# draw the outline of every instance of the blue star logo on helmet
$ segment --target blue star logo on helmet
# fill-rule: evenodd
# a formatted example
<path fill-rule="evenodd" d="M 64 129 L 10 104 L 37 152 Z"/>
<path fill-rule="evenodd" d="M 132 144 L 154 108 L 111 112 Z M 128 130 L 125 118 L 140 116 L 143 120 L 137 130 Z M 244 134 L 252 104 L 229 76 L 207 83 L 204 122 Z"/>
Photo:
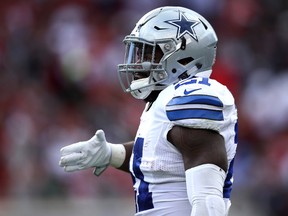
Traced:
<path fill-rule="evenodd" d="M 180 12 L 179 15 L 179 19 L 170 20 L 164 21 L 166 22 L 176 27 L 177 27 L 177 39 L 178 39 L 185 35 L 185 34 L 189 34 L 192 38 L 198 42 L 198 39 L 196 33 L 194 29 L 194 27 L 200 23 L 200 21 L 193 20 L 189 20 L 184 14 Z"/>

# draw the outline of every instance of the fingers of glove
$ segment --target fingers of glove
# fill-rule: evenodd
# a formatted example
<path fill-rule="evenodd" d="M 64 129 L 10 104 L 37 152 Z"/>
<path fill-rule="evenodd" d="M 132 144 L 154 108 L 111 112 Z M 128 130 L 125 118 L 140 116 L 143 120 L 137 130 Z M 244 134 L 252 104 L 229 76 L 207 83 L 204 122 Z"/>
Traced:
<path fill-rule="evenodd" d="M 81 152 L 83 149 L 83 142 L 77 142 L 79 143 L 72 144 L 62 148 L 61 149 L 60 151 L 62 156 L 68 155 L 74 153 Z"/>
<path fill-rule="evenodd" d="M 93 171 L 94 175 L 99 176 L 103 173 L 101 172 L 104 172 L 106 170 L 107 166 L 103 166 L 105 167 L 95 167 L 94 172 Z"/>
<path fill-rule="evenodd" d="M 95 134 L 98 141 L 101 142 L 106 142 L 106 139 L 105 134 L 103 130 L 97 130 Z"/>
<path fill-rule="evenodd" d="M 77 171 L 85 169 L 85 167 L 78 165 L 68 165 L 70 166 L 65 166 L 64 169 L 66 172 L 70 172 Z"/>
<path fill-rule="evenodd" d="M 82 161 L 84 157 L 84 153 L 71 153 L 73 154 L 66 155 L 61 157 L 60 162 L 59 160 L 59 165 L 62 167 L 66 166 L 70 166 L 78 164 Z"/>

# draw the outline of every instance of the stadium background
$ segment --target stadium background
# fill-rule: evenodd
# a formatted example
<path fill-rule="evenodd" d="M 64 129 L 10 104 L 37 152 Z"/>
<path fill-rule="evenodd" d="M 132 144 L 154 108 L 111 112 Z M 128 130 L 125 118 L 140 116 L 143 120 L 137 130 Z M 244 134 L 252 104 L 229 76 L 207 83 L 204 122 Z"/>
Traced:
<path fill-rule="evenodd" d="M 92 170 L 75 173 L 65 173 L 58 167 L 59 149 L 65 145 L 90 138 L 97 129 L 101 128 L 106 131 L 107 139 L 112 142 L 120 142 L 133 139 L 137 127 L 140 114 L 144 104 L 123 93 L 118 82 L 116 65 L 122 62 L 124 49 L 122 40 L 132 29 L 139 18 L 153 8 L 165 5 L 181 5 L 196 10 L 207 18 L 215 28 L 219 38 L 218 54 L 213 76 L 228 86 L 235 96 L 239 112 L 239 140 L 238 153 L 235 163 L 235 182 L 232 194 L 233 205 L 231 216 L 278 216 L 287 215 L 288 209 L 288 72 L 288 2 L 284 0 L 178 0 L 146 1 L 122 0 L 1 0 L 0 7 L 0 174 L 0 216 L 49 216 L 132 215 L 134 210 L 133 195 L 130 176 L 116 170 L 110 169 L 99 178 L 92 176 Z"/>

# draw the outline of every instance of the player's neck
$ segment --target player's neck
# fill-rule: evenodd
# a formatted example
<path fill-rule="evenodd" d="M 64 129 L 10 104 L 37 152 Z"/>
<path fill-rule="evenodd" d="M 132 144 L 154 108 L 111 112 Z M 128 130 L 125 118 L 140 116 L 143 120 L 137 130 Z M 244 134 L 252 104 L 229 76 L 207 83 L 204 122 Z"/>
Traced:
<path fill-rule="evenodd" d="M 148 102 L 154 102 L 157 98 L 158 96 L 161 91 L 153 91 L 143 100 L 147 103 Z"/>

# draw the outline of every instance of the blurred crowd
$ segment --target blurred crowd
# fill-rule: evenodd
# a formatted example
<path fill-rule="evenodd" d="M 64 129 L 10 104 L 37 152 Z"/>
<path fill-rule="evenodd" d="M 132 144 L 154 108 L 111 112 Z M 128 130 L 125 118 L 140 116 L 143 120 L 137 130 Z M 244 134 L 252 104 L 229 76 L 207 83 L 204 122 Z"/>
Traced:
<path fill-rule="evenodd" d="M 129 34 L 140 17 L 153 8 L 166 5 L 176 5 L 188 7 L 200 13 L 209 20 L 216 30 L 219 41 L 216 62 L 212 76 L 227 86 L 234 94 L 239 113 L 239 145 L 234 169 L 235 177 L 232 198 L 245 194 L 254 206 L 265 209 L 268 216 L 286 215 L 288 208 L 288 51 L 288 2 L 284 0 L 165 0 L 159 1 L 105 0 L 1 0 L 0 5 L 0 167 L 0 198 L 51 198 L 123 196 L 132 196 L 131 178 L 116 170 L 110 169 L 100 177 L 94 177 L 91 170 L 75 173 L 65 173 L 58 165 L 60 148 L 71 143 L 89 139 L 97 129 L 103 128 L 109 142 L 125 142 L 133 139 L 144 103 L 123 92 L 118 82 L 117 65 L 123 62 L 124 53 L 123 38 Z"/>

